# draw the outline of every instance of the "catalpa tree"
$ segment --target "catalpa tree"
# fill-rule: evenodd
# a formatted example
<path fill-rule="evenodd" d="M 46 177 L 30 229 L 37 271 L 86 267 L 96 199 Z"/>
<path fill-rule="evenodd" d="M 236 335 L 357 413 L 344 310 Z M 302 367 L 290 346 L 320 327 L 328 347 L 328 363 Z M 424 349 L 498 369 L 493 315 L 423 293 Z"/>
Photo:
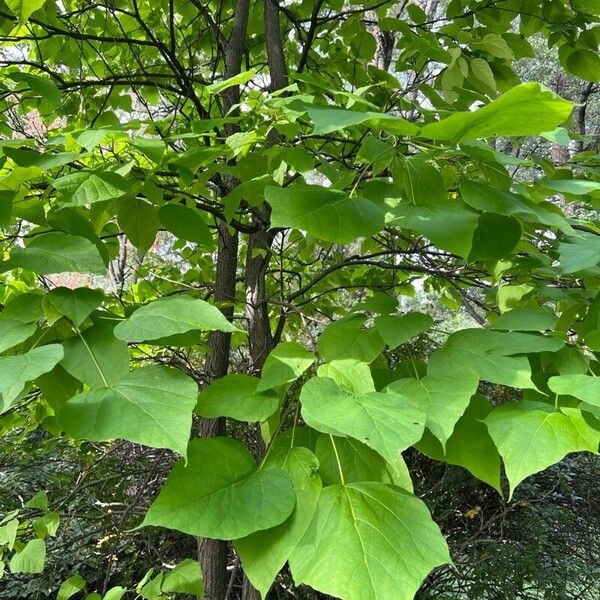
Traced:
<path fill-rule="evenodd" d="M 453 561 L 443 535 L 414 489 L 403 452 L 412 447 L 435 460 L 460 466 L 509 500 L 521 481 L 576 451 L 597 452 L 600 439 L 600 302 L 600 227 L 595 210 L 600 193 L 598 134 L 592 118 L 600 74 L 597 0 L 467 0 L 362 3 L 337 0 L 98 0 L 3 0 L 0 4 L 1 119 L 0 220 L 2 235 L 0 338 L 0 427 L 3 432 L 40 430 L 82 444 L 120 439 L 180 455 L 138 526 L 166 528 L 197 537 L 204 584 L 193 560 L 146 582 L 144 599 L 185 592 L 220 600 L 233 596 L 227 571 L 228 547 L 244 573 L 243 599 L 266 598 L 280 570 L 288 568 L 295 585 L 346 600 L 400 600 L 412 598 L 432 569 Z M 17 513 L 4 518 L 0 535 L 12 573 L 42 570 L 47 536 L 56 533 L 57 520 L 48 519 L 29 537 L 17 536 Z M 449 332 L 429 314 L 404 308 L 415 290 L 470 318 L 470 324 Z M 562 72 L 554 91 L 527 79 L 526 65 L 542 51 L 553 55 Z M 403 351 L 416 336 L 431 340 L 433 351 L 424 359 Z M 77 576 L 60 588 L 64 599 L 84 588 Z M 124 598 L 126 586 L 107 591 L 104 599 Z"/>

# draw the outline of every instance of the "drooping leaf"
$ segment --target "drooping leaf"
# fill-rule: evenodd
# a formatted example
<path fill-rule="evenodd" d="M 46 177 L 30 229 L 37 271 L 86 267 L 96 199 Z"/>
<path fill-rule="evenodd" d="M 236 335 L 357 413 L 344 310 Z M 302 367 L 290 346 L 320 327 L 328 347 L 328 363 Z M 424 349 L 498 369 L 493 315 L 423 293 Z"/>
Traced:
<path fill-rule="evenodd" d="M 197 561 L 191 559 L 187 559 L 177 564 L 171 571 L 164 575 L 161 585 L 161 591 L 168 593 L 181 593 L 194 595 L 200 598 L 204 595 L 204 586 L 202 574 L 200 566 Z"/>
<path fill-rule="evenodd" d="M 196 243 L 207 248 L 212 248 L 214 245 L 213 236 L 206 222 L 199 211 L 193 208 L 177 204 L 166 204 L 159 209 L 158 216 L 159 220 L 164 227 L 180 239 Z"/>
<path fill-rule="evenodd" d="M 506 331 L 539 331 L 552 330 L 556 324 L 558 320 L 555 314 L 549 311 L 545 310 L 519 308 L 513 309 L 500 315 L 491 325 L 491 329 Z"/>
<path fill-rule="evenodd" d="M 78 575 L 74 575 L 69 578 L 62 583 L 59 589 L 56 600 L 68 600 L 77 593 L 82 590 L 85 586 L 85 582 L 82 577 Z"/>
<path fill-rule="evenodd" d="M 93 441 L 102 441 L 119 438 L 157 448 L 168 448 L 185 455 L 192 422 L 192 412 L 196 402 L 197 387 L 194 381 L 178 370 L 156 365 L 151 365 L 134 370 L 109 386 L 102 387 L 76 395 L 65 403 L 60 412 L 60 421 L 65 431 L 75 438 Z"/>
<path fill-rule="evenodd" d="M 0 319 L 0 353 L 1 353 L 20 344 L 32 336 L 37 331 L 37 325 L 34 323 L 24 323 L 15 319 Z"/>
<path fill-rule="evenodd" d="M 233 439 L 217 437 L 192 440 L 188 448 L 187 464 L 182 460 L 173 468 L 158 496 L 146 514 L 142 526 L 154 525 L 174 529 L 192 535 L 220 539 L 234 539 L 244 537 L 256 531 L 272 528 L 281 523 L 291 514 L 295 504 L 295 494 L 291 480 L 285 472 L 277 468 L 257 469 L 252 456 L 241 443 Z"/>
<path fill-rule="evenodd" d="M 106 267 L 96 247 L 88 239 L 60 232 L 49 232 L 34 237 L 25 248 L 15 247 L 11 253 L 8 265 L 10 269 L 19 268 L 27 269 L 41 275 L 65 272 L 74 272 L 100 274 L 106 274 Z"/>
<path fill-rule="evenodd" d="M 330 378 L 334 380 L 339 387 L 353 393 L 358 394 L 367 393 L 375 391 L 375 387 L 370 368 L 368 364 L 354 359 L 339 359 L 318 366 L 317 373 L 319 377 Z"/>
<path fill-rule="evenodd" d="M 117 216 L 119 225 L 125 233 L 130 242 L 143 254 L 153 245 L 160 225 L 155 207 L 144 201 L 133 198 L 129 198 L 122 203 Z"/>
<path fill-rule="evenodd" d="M 466 366 L 459 370 L 440 367 L 436 368 L 434 362 L 434 368 L 429 368 L 427 376 L 420 379 L 402 379 L 389 385 L 386 389 L 391 392 L 405 396 L 417 401 L 417 403 L 426 414 L 426 426 L 441 443 L 444 448 L 453 431 L 456 424 L 469 405 L 471 398 L 477 390 L 479 379 L 476 373 Z"/>
<path fill-rule="evenodd" d="M 462 467 L 469 471 L 472 475 L 491 486 L 502 494 L 500 475 L 500 456 L 483 420 L 491 413 L 492 407 L 487 399 L 477 394 L 471 398 L 470 404 L 463 415 L 455 425 L 453 433 L 446 443 L 445 451 L 437 438 L 433 434 L 426 430 L 424 436 L 416 445 L 417 449 L 433 459 Z"/>
<path fill-rule="evenodd" d="M 433 320 L 431 316 L 422 313 L 414 312 L 401 315 L 381 315 L 375 318 L 375 328 L 388 346 L 391 351 L 427 330 L 433 326 Z"/>
<path fill-rule="evenodd" d="M 551 377 L 548 381 L 548 386 L 550 390 L 559 395 L 573 396 L 591 405 L 600 407 L 600 379 L 594 376 L 579 374 L 567 374 Z"/>
<path fill-rule="evenodd" d="M 59 344 L 52 344 L 31 349 L 27 354 L 0 357 L 0 414 L 9 408 L 11 404 L 21 392 L 25 384 L 50 371 L 63 358 L 63 347 Z"/>
<path fill-rule="evenodd" d="M 47 0 L 7 0 L 6 4 L 14 15 L 18 18 L 20 24 L 26 23 L 31 15 L 36 11 L 43 7 Z"/>
<path fill-rule="evenodd" d="M 131 186 L 130 182 L 122 176 L 113 172 L 94 172 L 78 171 L 59 178 L 53 181 L 52 185 L 60 194 L 60 201 L 62 206 L 88 206 L 95 203 L 119 198 L 128 193 Z"/>
<path fill-rule="evenodd" d="M 510 484 L 510 498 L 519 483 L 531 475 L 538 472 L 559 461 L 569 453 L 581 451 L 597 452 L 600 441 L 600 433 L 589 426 L 578 409 L 568 408 L 552 411 L 527 408 L 521 403 L 508 403 L 496 408 L 486 417 L 485 422 L 503 460 L 507 477 Z"/>
<path fill-rule="evenodd" d="M 60 364 L 68 373 L 83 383 L 93 388 L 100 388 L 109 386 L 118 381 L 129 372 L 129 355 L 126 344 L 114 336 L 111 324 L 95 324 L 81 334 L 63 341 L 64 357 Z"/>
<path fill-rule="evenodd" d="M 308 449 L 301 447 L 293 447 L 270 454 L 265 465 L 282 469 L 288 474 L 292 482 L 296 497 L 296 505 L 291 515 L 282 523 L 273 528 L 255 532 L 234 542 L 234 546 L 241 559 L 244 572 L 264 598 L 278 573 L 284 565 L 304 535 L 313 517 L 321 491 L 322 485 L 317 473 L 318 463 L 315 457 Z"/>
<path fill-rule="evenodd" d="M 52 290 L 46 295 L 44 301 L 48 304 L 61 315 L 65 316 L 76 326 L 81 325 L 86 318 L 90 315 L 92 311 L 100 305 L 104 297 L 102 293 L 98 290 L 83 287 L 72 289 L 65 287 L 57 287 Z"/>
<path fill-rule="evenodd" d="M 223 416 L 242 421 L 252 422 L 265 420 L 274 413 L 279 404 L 279 397 L 277 393 L 269 389 L 260 392 L 256 391 L 260 379 L 242 374 L 229 374 L 214 381 L 199 394 L 195 412 L 203 417 L 210 418 Z"/>
<path fill-rule="evenodd" d="M 317 350 L 320 356 L 328 361 L 344 359 L 353 359 L 367 363 L 371 363 L 385 349 L 385 342 L 376 329 L 365 329 L 364 324 L 367 316 L 360 314 L 353 314 L 348 317 L 341 319 L 330 324 L 322 331 L 317 343 Z"/>
<path fill-rule="evenodd" d="M 302 375 L 311 365 L 314 361 L 314 356 L 300 344 L 296 342 L 282 342 L 272 350 L 267 358 L 263 367 L 261 377 L 257 387 L 258 392 L 274 388 L 294 381 Z"/>
<path fill-rule="evenodd" d="M 418 407 L 418 401 L 397 394 L 372 392 L 364 394 L 353 394 L 339 387 L 333 379 L 318 377 L 310 380 L 303 386 L 300 396 L 302 417 L 308 425 L 319 431 L 336 435 L 353 437 L 376 451 L 392 465 L 397 460 L 401 452 L 419 440 L 423 432 L 426 414 Z"/>
<path fill-rule="evenodd" d="M 537 83 L 523 83 L 512 88 L 501 96 L 483 107 L 473 111 L 457 112 L 435 123 L 427 124 L 420 129 L 420 136 L 434 140 L 445 140 L 454 142 L 492 136 L 522 136 L 535 135 L 552 130 L 567 120 L 572 110 L 573 105 Z"/>
<path fill-rule="evenodd" d="M 384 216 L 382 211 L 372 202 L 363 198 L 351 197 L 341 191 L 326 188 L 319 186 L 296 185 L 284 188 L 267 186 L 265 190 L 265 198 L 272 207 L 271 223 L 272 227 L 293 228 L 303 230 L 321 240 L 342 244 L 350 242 L 360 237 L 367 237 L 381 230 L 384 225 Z"/>
<path fill-rule="evenodd" d="M 324 593 L 348 600 L 377 600 L 388 598 L 399 600 L 411 600 L 423 580 L 433 568 L 450 561 L 448 550 L 444 539 L 425 506 L 419 499 L 404 491 L 381 483 L 367 482 L 326 487 L 321 494 L 314 518 L 304 537 L 290 558 L 290 567 L 296 584 L 304 583 Z"/>
<path fill-rule="evenodd" d="M 115 328 L 115 336 L 122 340 L 130 342 L 148 342 L 192 331 L 217 331 L 232 332 L 237 330 L 223 315 L 217 308 L 202 300 L 181 294 L 165 298 L 159 299 L 139 308 L 127 319 L 117 324 Z"/>
<path fill-rule="evenodd" d="M 27 542 L 23 548 L 12 556 L 9 565 L 10 569 L 12 573 L 27 573 L 38 574 L 43 572 L 46 556 L 46 546 L 44 540 L 40 539 L 34 539 Z"/>
<path fill-rule="evenodd" d="M 585 232 L 581 232 L 578 236 L 566 240 L 559 245 L 560 262 L 563 273 L 567 274 L 598 266 L 600 262 L 600 236 Z"/>

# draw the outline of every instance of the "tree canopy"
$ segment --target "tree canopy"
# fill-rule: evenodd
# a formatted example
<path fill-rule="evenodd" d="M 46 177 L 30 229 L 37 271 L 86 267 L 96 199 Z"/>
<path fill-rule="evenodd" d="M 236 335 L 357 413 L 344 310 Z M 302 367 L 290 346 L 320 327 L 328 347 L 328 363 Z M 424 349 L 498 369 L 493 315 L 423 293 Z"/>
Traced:
<path fill-rule="evenodd" d="M 411 475 L 415 455 L 462 468 L 507 503 L 523 482 L 574 452 L 597 453 L 600 440 L 600 219 L 600 115 L 594 97 L 600 89 L 600 6 L 596 0 L 475 0 L 379 2 L 328 0 L 97 0 L 1 0 L 0 5 L 0 434 L 13 440 L 33 435 L 65 444 L 81 457 L 128 442 L 116 472 L 136 469 L 124 454 L 148 446 L 170 471 L 165 478 L 142 468 L 145 500 L 128 505 L 140 533 L 197 541 L 198 548 L 167 569 L 161 558 L 140 582 L 116 581 L 108 567 L 102 589 L 89 589 L 76 568 L 49 597 L 101 600 L 170 598 L 183 594 L 211 599 L 283 597 L 293 587 L 301 597 L 352 600 L 411 600 L 434 570 L 453 564 L 453 553 Z M 61 521 L 43 489 L 0 521 L 0 554 L 10 575 L 42 572 Z"/>

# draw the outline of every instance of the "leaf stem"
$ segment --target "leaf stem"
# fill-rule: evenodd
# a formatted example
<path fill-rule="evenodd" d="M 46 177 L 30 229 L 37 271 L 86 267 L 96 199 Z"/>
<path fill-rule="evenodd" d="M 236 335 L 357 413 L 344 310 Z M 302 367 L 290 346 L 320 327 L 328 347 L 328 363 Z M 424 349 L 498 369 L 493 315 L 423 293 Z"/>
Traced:
<path fill-rule="evenodd" d="M 329 435 L 332 445 L 336 459 L 337 464 L 341 482 L 342 486 L 346 486 L 345 478 L 344 477 L 342 468 L 341 463 L 337 449 L 333 436 L 330 433 Z"/>

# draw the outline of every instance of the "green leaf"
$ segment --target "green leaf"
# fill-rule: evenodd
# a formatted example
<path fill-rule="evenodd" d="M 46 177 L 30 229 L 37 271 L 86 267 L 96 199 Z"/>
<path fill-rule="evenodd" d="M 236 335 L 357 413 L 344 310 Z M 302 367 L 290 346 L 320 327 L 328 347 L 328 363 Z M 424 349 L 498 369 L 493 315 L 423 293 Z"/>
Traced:
<path fill-rule="evenodd" d="M 29 500 L 24 505 L 26 508 L 37 509 L 46 511 L 48 508 L 48 499 L 46 491 L 39 491 Z"/>
<path fill-rule="evenodd" d="M 566 408 L 552 412 L 527 408 L 521 403 L 508 403 L 496 408 L 486 417 L 485 422 L 503 460 L 507 477 L 510 484 L 510 498 L 519 483 L 529 476 L 542 470 L 559 461 L 569 453 L 581 451 L 597 452 L 600 439 L 600 433 L 589 426 L 578 409 Z"/>
<path fill-rule="evenodd" d="M 333 379 L 339 387 L 346 390 L 351 393 L 358 394 L 373 392 L 375 388 L 370 368 L 368 364 L 354 359 L 339 359 L 320 365 L 317 370 L 318 377 Z"/>
<path fill-rule="evenodd" d="M 468 258 L 470 261 L 483 260 L 497 261 L 511 254 L 521 239 L 522 230 L 519 221 L 513 217 L 508 217 L 492 213 L 484 213 L 479 217 L 478 226 L 473 235 L 472 248 Z"/>
<path fill-rule="evenodd" d="M 328 434 L 322 434 L 318 437 L 315 453 L 319 462 L 319 471 L 325 485 L 370 481 L 375 481 L 393 484 L 410 492 L 413 491 L 412 482 L 405 463 L 401 455 L 397 459 L 394 464 L 390 464 L 376 452 L 365 445 L 351 438 L 343 438 L 332 436 Z"/>
<path fill-rule="evenodd" d="M 41 375 L 50 371 L 63 358 L 63 347 L 59 344 L 52 344 L 33 349 L 25 354 L 0 357 L 0 414 L 9 408 L 11 404 L 21 392 L 26 382 L 33 380 Z"/>
<path fill-rule="evenodd" d="M 257 74 L 257 69 L 249 69 L 225 80 L 216 82 L 206 86 L 206 90 L 212 94 L 218 94 L 231 87 L 243 85 L 251 80 Z"/>
<path fill-rule="evenodd" d="M 60 205 L 65 206 L 72 206 L 83 207 L 99 202 L 120 198 L 130 191 L 131 183 L 121 175 L 113 172 L 92 172 L 78 171 L 59 178 L 53 181 L 52 185 L 60 194 Z"/>
<path fill-rule="evenodd" d="M 416 446 L 418 450 L 435 460 L 442 461 L 465 468 L 475 477 L 488 484 L 502 494 L 500 475 L 500 455 L 483 421 L 493 409 L 486 397 L 476 394 L 471 399 L 470 405 L 455 426 L 453 433 L 446 443 L 445 452 L 439 441 L 428 430 Z"/>
<path fill-rule="evenodd" d="M 549 180 L 545 179 L 538 182 L 539 185 L 545 188 L 559 193 L 578 196 L 588 194 L 600 190 L 600 182 L 585 180 L 572 179 L 566 180 Z"/>
<path fill-rule="evenodd" d="M 460 200 L 450 200 L 444 201 L 424 201 L 420 204 L 402 204 L 395 207 L 391 211 L 395 218 L 390 223 L 406 229 L 411 229 L 427 237 L 437 246 L 466 258 L 470 253 L 473 235 L 478 225 L 478 214 L 472 210 Z"/>
<path fill-rule="evenodd" d="M 23 549 L 13 555 L 9 565 L 12 573 L 31 573 L 38 574 L 43 572 L 46 555 L 46 546 L 44 541 L 40 539 L 33 539 L 26 543 Z"/>
<path fill-rule="evenodd" d="M 176 567 L 164 575 L 161 586 L 162 591 L 168 593 L 183 593 L 202 597 L 204 593 L 203 577 L 199 563 L 191 559 L 187 559 L 174 566 Z"/>
<path fill-rule="evenodd" d="M 360 237 L 368 237 L 384 228 L 384 213 L 372 202 L 363 198 L 351 197 L 341 191 L 314 185 L 296 185 L 283 188 L 269 186 L 265 187 L 265 198 L 272 208 L 271 227 L 292 228 L 303 230 L 321 240 L 343 244 L 351 242 Z"/>
<path fill-rule="evenodd" d="M 144 254 L 154 243 L 160 225 L 155 207 L 144 201 L 134 198 L 130 198 L 123 202 L 118 212 L 117 219 L 119 225 L 127 236 L 132 245 L 136 247 L 140 253 Z"/>
<path fill-rule="evenodd" d="M 104 296 L 99 290 L 92 289 L 85 287 L 72 289 L 64 287 L 57 287 L 45 295 L 45 301 L 59 313 L 67 318 L 77 327 L 102 303 Z"/>
<path fill-rule="evenodd" d="M 177 204 L 166 204 L 159 209 L 158 218 L 163 226 L 170 232 L 178 238 L 184 240 L 196 243 L 207 248 L 214 248 L 214 243 L 213 236 L 206 222 L 199 211 L 193 208 Z"/>
<path fill-rule="evenodd" d="M 108 324 L 97 324 L 83 332 L 80 336 L 67 339 L 63 342 L 64 356 L 61 365 L 68 373 L 83 383 L 93 388 L 102 388 L 116 382 L 129 372 L 129 356 L 127 345 L 114 337 L 112 325 Z"/>
<path fill-rule="evenodd" d="M 444 539 L 425 506 L 419 499 L 399 489 L 375 482 L 331 486 L 324 489 L 320 497 L 314 519 L 304 537 L 290 558 L 290 567 L 296 584 L 304 583 L 322 592 L 346 600 L 374 600 L 392 598 L 396 600 L 411 600 L 423 580 L 434 567 L 450 562 L 448 550 Z"/>
<path fill-rule="evenodd" d="M 85 588 L 85 582 L 82 577 L 78 575 L 74 575 L 62 583 L 59 589 L 56 600 L 68 600 L 78 592 Z"/>
<path fill-rule="evenodd" d="M 267 459 L 266 465 L 282 469 L 288 474 L 292 482 L 296 497 L 296 505 L 291 515 L 282 523 L 276 527 L 253 533 L 234 542 L 234 546 L 241 559 L 244 572 L 254 586 L 265 597 L 277 574 L 282 568 L 304 535 L 313 517 L 322 488 L 321 480 L 317 474 L 318 462 L 315 457 L 308 449 L 301 447 L 294 447 L 272 453 Z"/>
<path fill-rule="evenodd" d="M 333 379 L 319 377 L 309 380 L 303 387 L 300 395 L 302 417 L 308 425 L 321 432 L 342 436 L 351 436 L 376 451 L 392 465 L 397 460 L 401 452 L 419 440 L 423 432 L 425 421 L 425 414 L 418 406 L 417 401 L 392 393 L 371 392 L 364 394 L 353 394 L 339 387 Z"/>
<path fill-rule="evenodd" d="M 0 353 L 1 353 L 22 343 L 32 336 L 37 331 L 37 325 L 34 323 L 24 323 L 15 319 L 0 319 Z"/>
<path fill-rule="evenodd" d="M 18 19 L 20 24 L 23 24 L 27 22 L 32 14 L 44 6 L 47 0 L 7 0 L 6 3 L 11 11 Z"/>
<path fill-rule="evenodd" d="M 363 326 L 367 316 L 360 314 L 353 314 L 346 318 L 335 321 L 327 326 L 320 335 L 317 344 L 317 350 L 320 356 L 327 361 L 346 359 L 353 359 L 368 363 L 373 362 L 385 348 L 385 342 L 377 330 L 373 329 L 365 329 Z"/>
<path fill-rule="evenodd" d="M 289 106 L 294 110 L 306 112 L 314 124 L 313 134 L 322 135 L 342 130 L 352 126 L 364 124 L 371 127 L 384 130 L 398 135 L 415 135 L 419 128 L 413 123 L 404 119 L 383 113 L 373 112 L 359 112 L 336 107 L 331 107 L 306 103 L 301 101 L 293 101 Z"/>
<path fill-rule="evenodd" d="M 427 416 L 426 421 L 426 426 L 441 443 L 444 448 L 453 431 L 456 424 L 469 405 L 471 397 L 476 393 L 479 382 L 478 376 L 466 366 L 460 370 L 436 367 L 435 362 L 432 368 L 428 369 L 428 375 L 418 380 L 410 379 L 402 379 L 387 386 L 386 390 L 410 398 L 415 402 Z"/>
<path fill-rule="evenodd" d="M 578 237 L 569 238 L 559 245 L 559 257 L 562 271 L 567 274 L 572 273 L 597 266 L 600 262 L 600 236 L 585 232 L 578 232 Z"/>
<path fill-rule="evenodd" d="M 278 468 L 257 469 L 252 456 L 241 442 L 228 438 L 217 437 L 191 440 L 188 450 L 187 466 L 182 459 L 173 468 L 157 498 L 150 507 L 141 526 L 155 525 L 177 530 L 192 535 L 220 539 L 234 539 L 244 537 L 256 531 L 270 528 L 280 524 L 291 514 L 295 504 L 294 488 L 288 475 Z"/>
<path fill-rule="evenodd" d="M 466 329 L 453 334 L 448 338 L 446 345 L 431 356 L 429 363 L 429 368 L 452 371 L 461 370 L 466 364 L 477 373 L 480 379 L 492 383 L 518 388 L 536 388 L 531 379 L 531 367 L 526 357 L 520 356 L 502 356 L 502 349 L 510 351 L 507 338 L 490 336 L 489 333 L 500 333 L 477 329 Z"/>
<path fill-rule="evenodd" d="M 272 350 L 267 358 L 263 367 L 261 377 L 257 387 L 258 392 L 275 388 L 292 382 L 299 378 L 311 365 L 315 359 L 312 353 L 307 350 L 300 344 L 296 342 L 282 342 Z"/>
<path fill-rule="evenodd" d="M 551 377 L 548 381 L 548 386 L 550 390 L 559 395 L 573 396 L 586 403 L 595 406 L 600 407 L 600 381 L 597 377 L 581 374 L 569 374 Z"/>
<path fill-rule="evenodd" d="M 223 416 L 249 422 L 264 421 L 275 412 L 279 404 L 279 395 L 270 389 L 257 393 L 257 387 L 260 379 L 242 374 L 229 374 L 214 381 L 199 394 L 195 412 L 200 415 L 207 418 L 211 418 Z"/>
<path fill-rule="evenodd" d="M 11 253 L 8 265 L 10 269 L 19 268 L 27 269 L 41 275 L 65 272 L 91 273 L 105 275 L 107 269 L 96 247 L 88 239 L 60 232 L 49 232 L 34 237 L 25 248 L 15 247 Z"/>
<path fill-rule="evenodd" d="M 496 99 L 476 111 L 457 112 L 438 122 L 425 125 L 420 130 L 420 136 L 435 140 L 445 140 L 453 142 L 486 137 L 505 136 L 522 136 L 535 135 L 554 129 L 569 118 L 573 105 L 537 83 L 523 83 L 512 88 Z"/>
<path fill-rule="evenodd" d="M 119 438 L 157 448 L 167 448 L 185 455 L 192 424 L 192 412 L 196 402 L 197 387 L 194 381 L 178 370 L 161 366 L 152 365 L 134 370 L 113 384 L 76 395 L 65 403 L 59 414 L 61 424 L 67 433 L 76 438 L 94 441 L 103 441 Z"/>
<path fill-rule="evenodd" d="M 9 300 L 0 315 L 0 320 L 12 319 L 26 323 L 33 323 L 44 316 L 43 303 L 43 295 L 36 293 L 23 293 Z"/>
<path fill-rule="evenodd" d="M 122 340 L 130 342 L 149 342 L 193 331 L 201 332 L 208 331 L 219 331 L 230 332 L 239 331 L 225 317 L 220 310 L 206 302 L 183 294 L 159 299 L 139 308 L 127 319 L 117 324 L 115 328 L 115 336 Z"/>
<path fill-rule="evenodd" d="M 538 331 L 553 330 L 558 320 L 555 314 L 547 310 L 540 310 L 519 308 L 511 310 L 500 315 L 491 325 L 491 329 L 507 331 Z"/>
<path fill-rule="evenodd" d="M 434 322 L 431 316 L 421 313 L 413 312 L 402 315 L 381 315 L 377 317 L 374 322 L 375 328 L 391 351 L 432 327 Z"/>
<path fill-rule="evenodd" d="M 597 52 L 586 48 L 580 48 L 568 54 L 563 64 L 568 71 L 581 79 L 594 82 L 600 82 L 600 58 Z"/>

